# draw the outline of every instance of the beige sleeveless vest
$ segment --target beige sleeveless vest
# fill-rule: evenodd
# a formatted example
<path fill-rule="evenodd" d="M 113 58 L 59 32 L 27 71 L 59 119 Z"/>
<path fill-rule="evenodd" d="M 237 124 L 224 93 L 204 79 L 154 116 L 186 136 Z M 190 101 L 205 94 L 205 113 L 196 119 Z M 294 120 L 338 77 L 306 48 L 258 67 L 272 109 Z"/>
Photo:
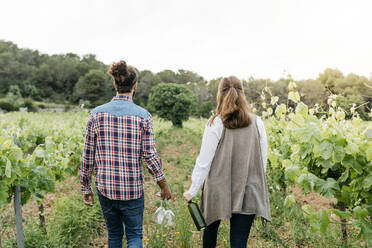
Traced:
<path fill-rule="evenodd" d="M 219 219 L 231 218 L 232 213 L 249 214 L 255 214 L 271 222 L 270 211 L 270 205 L 268 195 L 267 184 L 262 161 L 258 130 L 256 122 L 256 116 L 251 113 L 251 124 L 247 127 L 235 129 L 224 129 L 212 163 L 211 168 L 203 187 L 201 202 L 201 210 L 208 226 L 209 225 Z"/>

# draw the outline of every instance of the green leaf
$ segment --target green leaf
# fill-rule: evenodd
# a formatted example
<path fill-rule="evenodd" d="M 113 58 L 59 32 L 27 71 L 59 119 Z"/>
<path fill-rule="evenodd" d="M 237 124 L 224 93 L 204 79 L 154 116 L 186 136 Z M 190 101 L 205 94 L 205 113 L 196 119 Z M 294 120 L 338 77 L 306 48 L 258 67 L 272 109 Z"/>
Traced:
<path fill-rule="evenodd" d="M 300 101 L 300 96 L 298 92 L 290 91 L 288 95 L 288 99 L 291 100 L 296 103 Z"/>
<path fill-rule="evenodd" d="M 296 203 L 295 199 L 293 195 L 289 195 L 285 198 L 284 202 L 284 206 L 288 208 L 292 206 Z"/>
<path fill-rule="evenodd" d="M 323 180 L 320 179 L 313 174 L 309 173 L 305 174 L 303 174 L 298 178 L 298 182 L 299 186 L 301 186 L 304 191 L 304 193 L 307 193 L 313 191 L 315 187 L 322 183 Z"/>
<path fill-rule="evenodd" d="M 372 245 L 372 224 L 368 222 L 364 221 L 362 221 L 361 229 L 361 233 L 363 238 L 367 245 L 367 246 L 371 247 Z"/>
<path fill-rule="evenodd" d="M 304 212 L 306 215 L 310 215 L 314 214 L 314 209 L 310 206 L 312 205 L 306 204 L 301 207 L 301 208 Z"/>
<path fill-rule="evenodd" d="M 45 153 L 43 149 L 39 147 L 37 147 L 34 152 L 36 156 L 36 157 L 40 158 L 44 158 L 45 157 Z"/>
<path fill-rule="evenodd" d="M 352 155 L 350 154 L 354 154 L 358 153 L 359 149 L 358 145 L 352 142 L 349 142 L 347 146 L 345 148 L 345 153 L 349 154 Z"/>
<path fill-rule="evenodd" d="M 340 193 L 341 193 L 339 198 L 337 199 L 342 202 L 343 202 L 347 205 L 350 205 L 351 203 L 352 191 L 350 187 L 345 185 L 343 185 L 341 190 Z"/>
<path fill-rule="evenodd" d="M 300 102 L 297 106 L 295 110 L 295 112 L 304 116 L 308 114 L 308 106 L 303 103 L 304 102 Z"/>
<path fill-rule="evenodd" d="M 350 155 L 346 155 L 348 156 L 345 156 L 341 163 L 343 165 L 347 167 L 348 168 L 353 168 L 358 174 L 362 174 L 363 173 L 363 169 L 362 165 L 360 165 L 358 161 L 352 156 Z"/>
<path fill-rule="evenodd" d="M 13 163 L 17 163 L 17 162 L 22 159 L 23 155 L 23 153 L 21 149 L 19 148 L 13 148 L 9 153 L 8 159 L 9 158 Z"/>
<path fill-rule="evenodd" d="M 342 182 L 341 183 L 346 181 L 348 179 L 349 175 L 349 169 L 346 169 L 339 178 L 338 181 L 338 182 Z"/>
<path fill-rule="evenodd" d="M 333 146 L 328 140 L 324 140 L 318 147 L 317 149 L 320 155 L 324 160 L 328 160 L 332 156 Z"/>
<path fill-rule="evenodd" d="M 320 190 L 321 192 L 321 194 L 330 199 L 331 198 L 334 196 L 335 192 L 336 191 L 340 191 L 340 188 L 337 182 L 337 181 L 332 178 L 327 178 L 326 182 L 322 185 Z"/>
<path fill-rule="evenodd" d="M 363 181 L 363 189 L 365 190 L 369 190 L 372 186 L 372 174 L 369 174 Z"/>
<path fill-rule="evenodd" d="M 335 213 L 338 216 L 343 219 L 347 219 L 351 217 L 352 217 L 352 215 L 348 210 L 347 212 L 336 209 L 331 209 L 331 212 Z"/>
<path fill-rule="evenodd" d="M 0 184 L 0 206 L 2 202 L 3 203 L 6 203 L 8 201 L 8 197 L 9 189 L 7 186 Z"/>
<path fill-rule="evenodd" d="M 319 218 L 320 222 L 320 231 L 321 233 L 325 233 L 330 222 L 328 216 L 328 212 L 325 210 L 321 210 L 320 213 L 320 217 L 319 215 L 320 219 Z"/>
<path fill-rule="evenodd" d="M 297 166 L 289 166 L 285 168 L 285 176 L 290 180 L 295 181 L 301 173 L 300 168 Z"/>
<path fill-rule="evenodd" d="M 366 217 L 368 216 L 368 212 L 367 209 L 363 208 L 362 208 L 359 206 L 358 206 L 354 208 L 353 211 L 353 216 L 356 218 L 361 218 Z"/>
<path fill-rule="evenodd" d="M 345 156 L 345 153 L 344 148 L 345 147 L 341 146 L 336 145 L 335 147 L 334 145 L 334 148 L 332 156 L 334 163 L 338 163 L 342 161 Z"/>
<path fill-rule="evenodd" d="M 6 164 L 5 173 L 6 177 L 10 178 L 11 176 L 11 163 L 9 159 L 7 157 L 6 160 Z"/>
<path fill-rule="evenodd" d="M 372 145 L 369 145 L 366 150 L 366 153 L 367 161 L 371 161 L 372 159 Z"/>
<path fill-rule="evenodd" d="M 320 164 L 323 168 L 322 170 L 322 174 L 326 174 L 329 168 L 330 170 L 334 165 L 333 161 L 331 160 L 322 160 L 320 163 Z"/>

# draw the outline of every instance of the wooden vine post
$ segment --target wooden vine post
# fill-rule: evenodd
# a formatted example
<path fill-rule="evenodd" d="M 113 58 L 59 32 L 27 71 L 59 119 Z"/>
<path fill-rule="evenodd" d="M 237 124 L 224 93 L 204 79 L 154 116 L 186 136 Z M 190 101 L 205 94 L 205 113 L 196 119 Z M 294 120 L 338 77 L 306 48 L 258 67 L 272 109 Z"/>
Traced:
<path fill-rule="evenodd" d="M 16 220 L 16 231 L 17 247 L 20 248 L 24 248 L 24 236 L 22 218 L 22 214 L 21 195 L 21 190 L 19 185 L 18 185 L 13 188 L 14 196 L 14 208 Z M 14 134 L 14 143 L 17 147 L 18 146 L 17 139 L 16 141 L 16 137 Z"/>
<path fill-rule="evenodd" d="M 21 197 L 21 193 L 20 186 L 15 186 L 14 189 L 14 206 L 16 221 L 16 229 L 17 247 L 20 248 L 24 248 L 24 236 L 22 218 L 22 214 Z"/>

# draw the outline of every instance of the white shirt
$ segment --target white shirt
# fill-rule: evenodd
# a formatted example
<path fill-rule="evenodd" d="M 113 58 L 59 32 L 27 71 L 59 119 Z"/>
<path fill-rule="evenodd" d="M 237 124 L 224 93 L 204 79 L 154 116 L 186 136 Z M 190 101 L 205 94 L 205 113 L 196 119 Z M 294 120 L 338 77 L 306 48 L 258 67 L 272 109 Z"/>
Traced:
<path fill-rule="evenodd" d="M 204 131 L 200 153 L 196 161 L 194 169 L 192 173 L 192 183 L 188 192 L 192 197 L 195 197 L 203 183 L 209 173 L 212 162 L 220 139 L 222 135 L 223 129 L 224 127 L 221 119 L 217 116 L 214 120 L 212 126 L 207 124 Z M 263 162 L 264 167 L 264 171 L 266 172 L 267 160 L 267 140 L 266 133 L 263 121 L 257 115 L 256 121 L 260 138 L 260 144 Z"/>

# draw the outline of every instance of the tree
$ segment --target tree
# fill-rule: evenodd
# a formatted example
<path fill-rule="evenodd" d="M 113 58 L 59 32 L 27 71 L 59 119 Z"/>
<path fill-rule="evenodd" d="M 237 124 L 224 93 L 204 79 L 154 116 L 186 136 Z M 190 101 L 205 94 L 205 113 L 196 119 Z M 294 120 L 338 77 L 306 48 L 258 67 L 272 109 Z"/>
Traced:
<path fill-rule="evenodd" d="M 18 103 L 22 102 L 23 98 L 22 96 L 19 88 L 18 85 L 11 85 L 8 92 L 6 96 L 6 99 L 10 102 L 14 104 L 20 104 Z"/>
<path fill-rule="evenodd" d="M 209 118 L 212 114 L 212 111 L 214 107 L 213 103 L 209 101 L 208 101 L 201 103 L 197 111 L 198 116 L 205 118 Z"/>
<path fill-rule="evenodd" d="M 148 105 L 148 109 L 158 115 L 162 118 L 171 121 L 173 125 L 178 127 L 182 127 L 182 122 L 187 120 L 194 109 L 197 103 L 197 99 L 195 95 L 185 86 L 173 83 L 160 83 L 152 88 L 149 99 Z"/>
<path fill-rule="evenodd" d="M 319 74 L 318 80 L 323 84 L 325 88 L 329 90 L 333 93 L 334 93 L 334 89 L 336 84 L 336 81 L 340 79 L 343 79 L 344 77 L 341 71 L 334 69 L 327 68 L 323 73 Z"/>
<path fill-rule="evenodd" d="M 110 85 L 108 76 L 100 70 L 93 69 L 89 71 L 86 75 L 81 77 L 75 86 L 74 91 L 74 95 L 79 99 L 87 100 L 94 105 L 98 105 L 103 103 L 106 99 L 105 98 L 107 89 Z"/>
<path fill-rule="evenodd" d="M 140 71 L 138 74 L 138 86 L 136 92 L 134 101 L 139 105 L 144 106 L 148 105 L 147 104 L 149 95 L 152 87 L 157 84 L 160 83 L 159 80 L 158 76 L 154 75 L 151 71 L 147 70 L 143 70 L 145 71 Z"/>
<path fill-rule="evenodd" d="M 178 83 L 178 79 L 176 73 L 171 70 L 164 70 L 162 71 L 157 73 L 156 75 L 160 80 L 160 82 L 169 83 Z"/>
<path fill-rule="evenodd" d="M 327 99 L 327 92 L 323 84 L 321 84 L 319 80 L 314 80 L 310 79 L 310 80 L 301 81 L 297 83 L 297 86 L 302 98 L 303 102 L 310 107 L 314 107 L 315 104 L 322 105 L 320 106 L 325 106 Z"/>
<path fill-rule="evenodd" d="M 204 81 L 203 77 L 199 75 L 196 73 L 186 70 L 180 69 L 177 74 L 177 82 L 183 84 L 187 84 L 185 83 L 191 82 L 195 83 L 197 82 Z"/>

